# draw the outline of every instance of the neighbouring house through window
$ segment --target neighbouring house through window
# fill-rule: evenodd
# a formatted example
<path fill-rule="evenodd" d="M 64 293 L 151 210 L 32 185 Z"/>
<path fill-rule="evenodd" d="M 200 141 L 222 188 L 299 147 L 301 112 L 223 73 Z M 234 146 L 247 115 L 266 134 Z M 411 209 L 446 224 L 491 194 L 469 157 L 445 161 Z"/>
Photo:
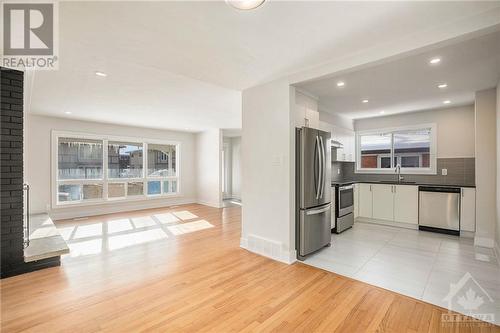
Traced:
<path fill-rule="evenodd" d="M 397 165 L 401 166 L 402 172 L 407 173 L 435 173 L 436 161 L 436 155 L 435 151 L 436 143 L 436 128 L 434 124 L 429 125 L 413 126 L 406 128 L 401 128 L 386 130 L 359 132 L 357 134 L 357 172 L 365 172 L 384 173 L 391 172 Z"/>
<path fill-rule="evenodd" d="M 93 135 L 76 135 L 54 132 L 53 139 L 55 147 L 54 152 L 56 160 L 54 174 L 55 197 L 53 199 L 53 205 L 82 204 L 109 201 L 132 199 L 144 199 L 179 193 L 178 162 L 180 143 L 159 142 L 152 140 L 138 140 L 124 138 L 119 140 Z"/>

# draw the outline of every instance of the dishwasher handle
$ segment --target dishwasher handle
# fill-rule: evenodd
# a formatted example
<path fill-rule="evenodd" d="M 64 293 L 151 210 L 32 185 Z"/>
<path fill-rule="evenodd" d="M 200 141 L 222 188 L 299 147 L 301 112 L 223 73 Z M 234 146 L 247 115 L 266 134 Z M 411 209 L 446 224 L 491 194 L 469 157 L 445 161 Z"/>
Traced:
<path fill-rule="evenodd" d="M 457 187 L 452 187 L 432 186 L 419 186 L 419 192 L 432 192 L 451 193 L 459 193 L 461 192 L 461 188 Z"/>

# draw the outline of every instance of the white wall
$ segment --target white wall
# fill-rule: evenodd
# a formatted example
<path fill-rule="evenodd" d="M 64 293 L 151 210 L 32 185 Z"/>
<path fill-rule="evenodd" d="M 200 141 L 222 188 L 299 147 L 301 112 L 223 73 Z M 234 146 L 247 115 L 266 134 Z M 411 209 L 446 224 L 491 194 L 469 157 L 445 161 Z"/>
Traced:
<path fill-rule="evenodd" d="M 476 150 L 476 164 L 475 168 L 476 176 L 476 225 L 475 244 L 480 246 L 493 247 L 494 243 L 497 214 L 496 203 L 497 205 L 496 192 L 497 157 L 496 110 L 497 105 L 496 96 L 496 89 L 490 89 L 477 92 L 475 106 L 476 138 L 475 142 Z"/>
<path fill-rule="evenodd" d="M 220 129 L 210 129 L 196 135 L 196 154 L 197 158 L 196 169 L 196 176 L 197 182 L 196 186 L 197 198 L 197 202 L 203 204 L 214 207 L 221 207 L 222 197 L 222 184 L 221 180 L 222 174 L 222 163 L 221 156 L 223 137 Z"/>
<path fill-rule="evenodd" d="M 437 123 L 437 158 L 475 157 L 474 133 L 475 131 L 474 118 L 474 105 L 469 106 L 445 108 L 387 116 L 354 120 L 354 126 L 356 131 L 395 127 L 400 126 L 433 123 Z"/>
<path fill-rule="evenodd" d="M 222 176 L 225 182 L 225 187 L 222 188 L 223 194 L 223 198 L 231 198 L 232 194 L 232 144 L 231 137 L 223 136 L 223 140 L 224 162 L 222 168 L 223 166 Z"/>
<path fill-rule="evenodd" d="M 176 204 L 196 202 L 195 144 L 195 134 L 189 133 L 107 124 L 34 115 L 28 114 L 26 121 L 26 130 L 25 155 L 26 159 L 25 170 L 26 181 L 31 185 L 31 213 L 38 213 L 50 211 L 54 219 L 75 217 L 108 213 L 120 211 L 166 206 Z M 152 139 L 179 141 L 181 145 L 181 159 L 180 180 L 181 192 L 180 197 L 155 199 L 123 203 L 117 202 L 89 206 L 51 209 L 51 130 L 69 131 L 94 134 L 123 136 Z"/>
<path fill-rule="evenodd" d="M 229 137 L 223 136 L 224 154 L 225 164 L 223 167 L 227 170 L 223 170 L 222 177 L 226 176 L 226 182 L 227 192 L 223 193 L 225 198 L 232 198 L 241 200 L 241 136 L 237 136 Z"/>
<path fill-rule="evenodd" d="M 295 157 L 293 149 L 295 116 L 291 113 L 295 95 L 294 89 L 290 87 L 287 80 L 279 80 L 242 91 L 242 117 L 243 121 L 242 138 L 242 196 L 242 231 L 241 246 L 250 250 L 281 261 L 290 262 L 295 260 L 294 229 L 291 224 L 294 219 L 294 164 Z"/>
<path fill-rule="evenodd" d="M 496 217 L 496 244 L 497 256 L 500 256 L 500 80 L 497 85 L 496 94 L 497 103 L 496 108 L 496 127 L 497 161 L 497 173 L 496 171 L 497 181 L 496 194 L 497 198 L 496 209 L 497 216 Z"/>
<path fill-rule="evenodd" d="M 230 139 L 231 143 L 231 197 L 237 199 L 241 199 L 241 137 L 234 137 Z"/>

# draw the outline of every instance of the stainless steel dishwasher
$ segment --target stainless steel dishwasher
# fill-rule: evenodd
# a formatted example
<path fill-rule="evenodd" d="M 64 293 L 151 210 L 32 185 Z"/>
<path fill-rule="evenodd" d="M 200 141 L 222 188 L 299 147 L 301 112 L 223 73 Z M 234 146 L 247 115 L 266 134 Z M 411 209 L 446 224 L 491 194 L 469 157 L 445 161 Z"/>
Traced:
<path fill-rule="evenodd" d="M 450 187 L 441 187 L 419 186 L 419 230 L 437 232 L 455 235 L 460 235 L 460 188 Z"/>

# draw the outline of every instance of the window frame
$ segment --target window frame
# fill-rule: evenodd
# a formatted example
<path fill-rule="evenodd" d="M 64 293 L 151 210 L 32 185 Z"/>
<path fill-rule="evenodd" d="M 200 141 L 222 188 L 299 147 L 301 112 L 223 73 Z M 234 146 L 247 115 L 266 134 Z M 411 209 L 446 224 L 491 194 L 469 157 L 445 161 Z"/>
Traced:
<path fill-rule="evenodd" d="M 428 123 L 426 124 L 421 124 L 405 126 L 359 131 L 356 132 L 356 162 L 355 173 L 364 174 L 394 174 L 394 168 L 361 168 L 361 149 L 360 144 L 361 142 L 360 137 L 366 135 L 373 135 L 387 133 L 385 134 L 391 133 L 391 150 L 390 155 L 392 163 L 394 156 L 394 134 L 406 131 L 426 129 L 430 129 L 430 137 L 429 168 L 401 168 L 401 174 L 437 174 L 437 124 L 433 123 Z"/>
<path fill-rule="evenodd" d="M 181 143 L 177 141 L 152 139 L 140 137 L 134 137 L 107 135 L 66 131 L 52 130 L 51 155 L 51 202 L 52 208 L 57 208 L 81 206 L 98 205 L 120 202 L 129 202 L 180 197 L 182 196 L 181 177 Z M 63 137 L 73 139 L 89 139 L 102 141 L 103 152 L 102 153 L 102 178 L 98 179 L 78 179 L 58 180 L 58 163 L 59 139 Z M 141 143 L 143 146 L 143 160 L 142 177 L 138 178 L 108 178 L 108 142 L 113 141 L 133 143 Z M 154 177 L 147 176 L 147 168 L 148 144 L 169 145 L 174 145 L 176 148 L 176 176 Z M 58 196 L 58 186 L 65 184 L 73 184 L 77 185 L 90 184 L 103 184 L 103 198 L 60 202 Z M 125 197 L 108 198 L 108 183 L 125 183 Z M 143 182 L 143 194 L 134 196 L 127 197 L 128 182 Z M 148 180 L 160 180 L 161 186 L 161 194 L 147 195 Z M 164 193 L 163 188 L 165 180 L 177 180 L 176 193 Z"/>

